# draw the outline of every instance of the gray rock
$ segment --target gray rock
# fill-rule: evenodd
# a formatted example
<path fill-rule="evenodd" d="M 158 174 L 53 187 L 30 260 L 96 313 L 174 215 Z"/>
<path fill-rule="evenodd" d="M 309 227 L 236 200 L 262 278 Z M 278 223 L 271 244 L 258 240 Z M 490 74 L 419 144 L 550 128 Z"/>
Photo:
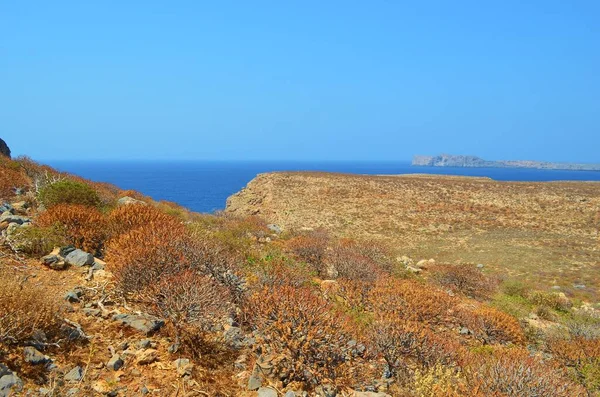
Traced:
<path fill-rule="evenodd" d="M 147 204 L 143 201 L 135 199 L 131 197 L 126 196 L 119 199 L 118 198 L 117 204 L 118 206 L 136 204 L 145 205 Z"/>
<path fill-rule="evenodd" d="M 273 224 L 269 224 L 268 223 L 267 228 L 277 234 L 279 234 L 283 231 L 282 230 L 279 225 Z"/>
<path fill-rule="evenodd" d="M 337 391 L 335 387 L 331 385 L 327 384 L 326 385 L 322 385 L 318 386 L 315 390 L 318 396 L 323 397 L 334 397 L 337 395 Z"/>
<path fill-rule="evenodd" d="M 586 285 L 580 284 L 575 284 L 572 286 L 576 289 L 585 289 L 586 287 Z"/>
<path fill-rule="evenodd" d="M 0 207 L 0 213 L 4 213 L 8 211 L 9 213 L 13 213 L 13 208 L 11 204 L 4 202 L 6 203 L 1 204 Z"/>
<path fill-rule="evenodd" d="M 65 262 L 70 265 L 81 267 L 82 266 L 91 266 L 94 262 L 94 257 L 93 255 L 79 249 L 75 249 L 69 253 L 65 257 Z"/>
<path fill-rule="evenodd" d="M 190 361 L 189 359 L 178 359 L 173 362 L 179 376 L 183 377 L 187 376 L 191 376 L 194 366 Z"/>
<path fill-rule="evenodd" d="M 141 314 L 142 315 L 126 314 L 118 314 L 113 316 L 113 320 L 137 330 L 146 334 L 151 334 L 159 330 L 164 325 L 164 321 L 159 319 L 152 316 Z"/>
<path fill-rule="evenodd" d="M 65 257 L 70 253 L 76 250 L 76 249 L 74 246 L 70 245 L 62 247 L 59 250 L 59 255 L 64 258 Z"/>
<path fill-rule="evenodd" d="M 385 393 L 381 392 L 369 392 L 371 391 L 366 392 L 354 391 L 353 394 L 350 395 L 353 397 L 391 397 L 391 396 Z"/>
<path fill-rule="evenodd" d="M 110 369 L 115 371 L 119 369 L 123 366 L 124 362 L 121 358 L 119 354 L 114 354 L 111 358 L 107 363 L 106 366 Z"/>
<path fill-rule="evenodd" d="M 252 391 L 257 390 L 262 386 L 262 381 L 259 375 L 255 373 L 253 373 L 250 377 L 248 381 L 248 387 L 247 385 L 248 390 Z"/>
<path fill-rule="evenodd" d="M 257 397 L 276 397 L 278 396 L 277 391 L 271 388 L 267 387 L 262 387 L 258 389 L 257 393 Z"/>
<path fill-rule="evenodd" d="M 33 347 L 29 346 L 24 348 L 23 352 L 24 354 L 24 360 L 29 363 L 33 365 L 45 364 L 51 361 L 49 357 L 46 356 Z"/>
<path fill-rule="evenodd" d="M 22 225 L 26 223 L 30 223 L 32 221 L 29 217 L 17 215 L 14 215 L 10 213 L 4 212 L 0 217 L 0 223 L 5 222 L 9 223 L 10 224 L 14 223 L 18 225 Z"/>
<path fill-rule="evenodd" d="M 476 267 L 480 269 L 484 268 L 484 264 L 477 264 L 477 266 Z"/>
<path fill-rule="evenodd" d="M 140 391 L 142 395 L 146 395 L 151 392 L 149 390 L 146 386 L 143 386 Z"/>
<path fill-rule="evenodd" d="M 64 380 L 69 382 L 73 382 L 80 381 L 83 377 L 83 369 L 79 366 L 77 366 L 72 369 L 64 376 Z"/>
<path fill-rule="evenodd" d="M 80 394 L 80 389 L 78 388 L 71 388 L 67 391 L 66 396 L 68 397 L 72 397 L 79 396 Z"/>
<path fill-rule="evenodd" d="M 80 293 L 77 292 L 79 291 L 72 290 L 70 291 L 69 291 L 65 294 L 64 299 L 65 300 L 71 303 L 76 303 L 80 301 Z"/>
<path fill-rule="evenodd" d="M 82 310 L 85 315 L 89 317 L 97 317 L 101 315 L 101 310 L 99 309 L 89 308 L 85 308 Z"/>
<path fill-rule="evenodd" d="M 22 391 L 23 387 L 23 383 L 19 377 L 6 366 L 0 362 L 0 397 L 7 397 L 11 395 L 16 395 L 12 392 L 18 392 Z"/>
<path fill-rule="evenodd" d="M 240 327 L 231 326 L 224 331 L 223 334 L 224 339 L 227 344 L 236 349 L 239 349 L 253 345 L 255 342 L 255 338 L 247 337 L 244 333 Z"/>
<path fill-rule="evenodd" d="M 41 258 L 41 263 L 46 266 L 50 267 L 51 269 L 58 270 L 64 270 L 67 266 L 60 256 L 51 254 L 45 256 Z"/>
<path fill-rule="evenodd" d="M 287 391 L 285 395 L 283 396 L 286 397 L 296 397 L 296 393 L 293 391 Z"/>
<path fill-rule="evenodd" d="M 464 327 L 462 327 L 459 332 L 462 335 L 467 335 L 471 334 L 471 332 L 468 328 Z"/>
<path fill-rule="evenodd" d="M 141 365 L 147 365 L 159 360 L 159 358 L 158 351 L 154 349 L 148 349 L 146 350 L 145 350 L 139 354 L 137 359 L 137 363 Z"/>
<path fill-rule="evenodd" d="M 150 348 L 152 344 L 152 341 L 149 339 L 144 339 L 140 341 L 139 341 L 137 345 L 138 345 L 138 348 L 143 349 Z"/>

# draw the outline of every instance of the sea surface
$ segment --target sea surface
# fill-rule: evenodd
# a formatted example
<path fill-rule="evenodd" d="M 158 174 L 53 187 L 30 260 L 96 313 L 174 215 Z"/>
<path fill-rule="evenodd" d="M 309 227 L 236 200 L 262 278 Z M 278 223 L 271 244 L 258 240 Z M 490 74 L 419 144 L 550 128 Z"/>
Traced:
<path fill-rule="evenodd" d="M 112 162 L 82 162 L 50 161 L 49 164 L 62 171 L 66 171 L 96 181 L 111 183 L 123 189 L 131 189 L 139 191 L 156 200 L 166 200 L 175 202 L 197 212 L 212 212 L 224 209 L 227 197 L 239 191 L 259 173 L 274 171 L 300 171 L 304 170 L 362 174 L 411 174 L 418 173 L 471 176 L 483 176 L 502 181 L 555 181 L 559 180 L 582 181 L 600 181 L 600 171 L 575 171 L 497 168 L 423 167 L 411 166 L 409 162 L 219 162 L 211 161 L 151 162 L 134 161 Z"/>

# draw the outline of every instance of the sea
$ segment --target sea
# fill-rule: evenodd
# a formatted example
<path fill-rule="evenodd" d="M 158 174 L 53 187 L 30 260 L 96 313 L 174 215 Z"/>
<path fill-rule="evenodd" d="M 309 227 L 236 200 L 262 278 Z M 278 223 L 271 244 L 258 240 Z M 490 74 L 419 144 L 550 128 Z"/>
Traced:
<path fill-rule="evenodd" d="M 275 171 L 320 171 L 369 175 L 386 174 L 413 174 L 417 173 L 487 177 L 501 181 L 600 181 L 600 171 L 545 170 L 518 168 L 471 168 L 449 167 L 427 167 L 413 166 L 408 162 L 271 162 L 249 161 L 245 162 L 223 161 L 179 161 L 175 162 L 155 161 L 77 161 L 48 161 L 50 165 L 60 170 L 75 174 L 91 180 L 111 183 L 123 189 L 132 189 L 158 200 L 165 200 L 175 202 L 197 212 L 212 213 L 225 208 L 227 198 L 240 190 L 258 174 Z"/>

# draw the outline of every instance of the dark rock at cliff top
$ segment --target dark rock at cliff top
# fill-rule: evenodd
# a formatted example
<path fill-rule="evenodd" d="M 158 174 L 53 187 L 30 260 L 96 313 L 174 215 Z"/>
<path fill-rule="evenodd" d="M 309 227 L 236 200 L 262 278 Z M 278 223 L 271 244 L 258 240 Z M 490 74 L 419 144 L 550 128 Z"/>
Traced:
<path fill-rule="evenodd" d="M 4 140 L 0 138 L 0 154 L 2 155 L 10 158 L 11 157 L 11 153 L 10 149 Z"/>

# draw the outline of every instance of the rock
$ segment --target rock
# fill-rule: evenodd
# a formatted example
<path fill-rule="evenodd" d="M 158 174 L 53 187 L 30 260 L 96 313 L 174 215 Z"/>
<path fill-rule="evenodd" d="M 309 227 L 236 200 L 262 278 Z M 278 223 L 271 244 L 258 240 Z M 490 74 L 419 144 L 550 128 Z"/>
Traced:
<path fill-rule="evenodd" d="M 285 397 L 296 397 L 296 393 L 295 392 L 290 390 L 289 392 L 288 390 L 284 396 Z"/>
<path fill-rule="evenodd" d="M 14 213 L 14 211 L 11 204 L 5 202 L 1 204 L 0 205 L 0 213 L 4 214 L 5 212 Z"/>
<path fill-rule="evenodd" d="M 11 153 L 10 149 L 4 140 L 0 138 L 0 154 L 6 157 L 11 158 Z"/>
<path fill-rule="evenodd" d="M 385 393 L 379 392 L 365 392 L 355 391 L 350 395 L 353 397 L 391 397 L 390 395 Z"/>
<path fill-rule="evenodd" d="M 475 266 L 479 269 L 480 269 L 484 268 L 484 264 L 478 264 Z"/>
<path fill-rule="evenodd" d="M 131 197 L 126 196 L 121 198 L 120 197 L 117 201 L 117 204 L 118 206 L 135 204 L 146 205 L 147 205 L 144 201 L 138 200 Z"/>
<path fill-rule="evenodd" d="M 67 391 L 66 396 L 68 397 L 72 397 L 79 396 L 80 394 L 80 389 L 78 388 L 71 388 Z"/>
<path fill-rule="evenodd" d="M 326 385 L 322 385 L 318 386 L 315 390 L 316 394 L 321 397 L 334 397 L 337 395 L 337 391 L 334 386 L 327 384 Z"/>
<path fill-rule="evenodd" d="M 241 328 L 233 326 L 229 326 L 223 333 L 224 340 L 232 347 L 236 349 L 241 349 L 241 348 L 253 345 L 255 342 L 254 338 L 248 337 L 244 334 Z"/>
<path fill-rule="evenodd" d="M 85 308 L 82 310 L 85 315 L 89 317 L 97 317 L 101 315 L 101 310 L 99 309 L 89 308 Z"/>
<path fill-rule="evenodd" d="M 66 268 L 67 266 L 60 256 L 52 254 L 50 254 L 41 258 L 41 263 L 46 266 L 50 267 L 51 269 L 58 270 L 62 270 Z"/>
<path fill-rule="evenodd" d="M 585 289 L 586 287 L 586 285 L 580 284 L 575 284 L 574 283 L 573 288 L 578 289 Z"/>
<path fill-rule="evenodd" d="M 143 386 L 140 391 L 142 395 L 146 395 L 150 392 L 149 389 L 145 386 Z"/>
<path fill-rule="evenodd" d="M 15 394 L 12 392 L 18 392 L 22 391 L 23 387 L 23 383 L 19 377 L 6 366 L 0 362 L 0 397 L 7 397 Z"/>
<path fill-rule="evenodd" d="M 262 385 L 262 381 L 260 377 L 257 373 L 253 373 L 248 380 L 248 384 L 247 389 L 251 391 L 258 390 Z"/>
<path fill-rule="evenodd" d="M 113 316 L 113 320 L 137 330 L 146 334 L 151 334 L 159 330 L 164 325 L 164 321 L 154 317 L 147 315 L 142 314 L 138 315 L 130 314 L 117 314 Z"/>
<path fill-rule="evenodd" d="M 66 246 L 59 248 L 58 255 L 59 255 L 64 258 L 65 257 L 70 253 L 76 250 L 75 246 L 69 245 L 67 246 Z M 53 252 L 54 254 L 54 251 Z"/>
<path fill-rule="evenodd" d="M 429 261 L 424 259 L 419 261 L 418 261 L 415 266 L 420 269 L 426 268 L 429 263 Z"/>
<path fill-rule="evenodd" d="M 97 258 L 94 258 L 93 264 L 92 265 L 92 269 L 95 270 L 104 270 L 107 263 Z"/>
<path fill-rule="evenodd" d="M 81 291 L 77 290 L 71 290 L 66 293 L 64 297 L 65 300 L 71 303 L 76 303 L 80 301 Z"/>
<path fill-rule="evenodd" d="M 421 273 L 422 271 L 422 269 L 416 267 L 410 266 L 406 266 L 406 269 L 411 272 L 417 274 Z"/>
<path fill-rule="evenodd" d="M 18 212 L 24 212 L 29 208 L 29 204 L 25 201 L 21 201 L 13 203 L 11 205 L 14 210 Z"/>
<path fill-rule="evenodd" d="M 10 224 L 14 223 L 18 225 L 22 225 L 26 223 L 30 223 L 32 221 L 29 217 L 17 215 L 14 215 L 10 213 L 4 212 L 0 217 L 0 222 L 6 222 Z"/>
<path fill-rule="evenodd" d="M 464 327 L 462 327 L 459 332 L 462 335 L 467 335 L 471 334 L 471 332 L 468 328 Z"/>
<path fill-rule="evenodd" d="M 412 266 L 414 262 L 413 261 L 410 257 L 403 255 L 405 256 L 398 257 L 395 259 L 399 262 L 405 265 L 406 266 Z"/>
<path fill-rule="evenodd" d="M 551 289 L 556 290 L 560 290 L 561 288 L 560 286 L 556 285 L 555 285 L 551 287 Z"/>
<path fill-rule="evenodd" d="M 258 389 L 257 393 L 257 397 L 276 397 L 278 396 L 277 391 L 271 388 L 267 387 L 262 387 Z"/>
<path fill-rule="evenodd" d="M 275 224 L 269 224 L 268 223 L 267 228 L 277 234 L 280 234 L 282 231 L 281 227 Z"/>
<path fill-rule="evenodd" d="M 93 255 L 79 249 L 75 249 L 66 255 L 64 260 L 67 264 L 80 267 L 85 265 L 91 266 L 94 262 L 94 257 Z"/>
<path fill-rule="evenodd" d="M 149 339 L 142 339 L 144 340 L 139 341 L 137 345 L 139 349 L 146 349 L 151 347 L 152 343 L 153 342 Z"/>
<path fill-rule="evenodd" d="M 178 375 L 182 377 L 189 376 L 191 376 L 194 366 L 190 361 L 189 359 L 178 359 L 173 362 L 173 363 L 176 369 Z"/>
<path fill-rule="evenodd" d="M 77 366 L 72 369 L 64 376 L 64 380 L 69 382 L 73 382 L 80 381 L 83 377 L 83 369 L 79 366 Z"/>
<path fill-rule="evenodd" d="M 33 365 L 45 364 L 51 361 L 49 357 L 46 356 L 33 347 L 29 346 L 24 348 L 23 352 L 24 354 L 24 360 L 29 363 Z"/>
<path fill-rule="evenodd" d="M 116 371 L 122 367 L 124 363 L 119 354 L 114 354 L 111 358 L 107 363 L 106 366 L 110 369 Z"/>
<path fill-rule="evenodd" d="M 140 365 L 147 365 L 152 363 L 158 360 L 159 358 L 158 351 L 154 349 L 147 349 L 138 355 L 137 362 Z"/>

